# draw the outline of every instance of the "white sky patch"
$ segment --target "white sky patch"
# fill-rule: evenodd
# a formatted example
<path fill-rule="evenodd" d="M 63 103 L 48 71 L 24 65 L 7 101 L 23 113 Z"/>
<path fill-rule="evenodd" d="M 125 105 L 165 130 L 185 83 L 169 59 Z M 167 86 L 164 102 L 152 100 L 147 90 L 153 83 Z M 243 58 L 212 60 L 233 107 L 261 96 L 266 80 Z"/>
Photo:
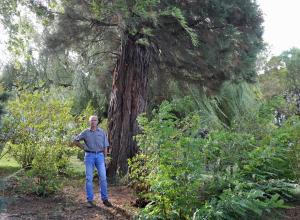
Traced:
<path fill-rule="evenodd" d="M 29 21 L 33 27 L 36 36 L 37 35 L 41 35 L 43 30 L 43 26 L 39 21 L 36 15 L 28 8 L 22 5 L 18 5 L 17 10 L 18 11 L 20 12 L 20 16 L 13 16 L 12 21 L 13 24 L 16 24 L 20 22 L 20 20 L 24 20 L 24 19 Z M 4 66 L 12 60 L 14 59 L 13 57 L 7 49 L 8 34 L 5 28 L 1 22 L 0 23 L 0 77 Z M 38 42 L 36 42 L 36 38 L 34 38 L 30 40 L 29 45 L 32 51 L 32 55 L 36 60 L 38 57 L 40 48 L 38 47 L 40 46 Z M 25 61 L 25 57 L 18 57 L 19 62 L 23 62 Z"/>
<path fill-rule="evenodd" d="M 4 28 L 4 27 L 1 23 L 0 21 L 0 70 L 2 69 L 4 65 L 8 62 L 9 58 L 9 54 L 6 47 L 6 43 L 8 39 L 8 37 L 7 33 Z M 0 73 L 1 75 L 1 70 Z"/>
<path fill-rule="evenodd" d="M 300 29 L 299 27 L 300 15 L 299 11 L 300 7 L 300 0 L 256 0 L 263 12 L 264 18 L 264 33 L 263 37 L 266 43 L 270 44 L 271 48 L 271 53 L 274 55 L 279 55 L 280 53 L 293 47 L 297 47 L 300 48 Z"/>

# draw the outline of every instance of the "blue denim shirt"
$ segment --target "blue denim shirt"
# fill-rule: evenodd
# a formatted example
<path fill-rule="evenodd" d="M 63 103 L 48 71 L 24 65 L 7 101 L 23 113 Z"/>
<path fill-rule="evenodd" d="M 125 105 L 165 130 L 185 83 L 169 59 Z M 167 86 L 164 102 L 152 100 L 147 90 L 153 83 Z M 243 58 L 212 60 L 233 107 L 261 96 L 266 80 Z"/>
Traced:
<path fill-rule="evenodd" d="M 85 143 L 85 150 L 92 151 L 103 151 L 104 149 L 105 148 L 109 146 L 109 144 L 106 133 L 105 132 L 103 129 L 98 128 L 94 131 L 93 131 L 89 128 L 87 129 L 86 129 L 77 136 L 75 138 L 76 141 L 81 141 L 82 139 Z"/>

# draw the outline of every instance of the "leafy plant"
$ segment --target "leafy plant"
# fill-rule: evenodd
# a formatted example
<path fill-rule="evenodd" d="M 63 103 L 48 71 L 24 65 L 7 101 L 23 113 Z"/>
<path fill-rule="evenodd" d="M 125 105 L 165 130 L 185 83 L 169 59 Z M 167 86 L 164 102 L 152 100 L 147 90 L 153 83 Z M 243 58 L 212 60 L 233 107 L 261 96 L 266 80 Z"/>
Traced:
<path fill-rule="evenodd" d="M 275 208 L 285 208 L 284 202 L 293 199 L 293 190 L 299 178 L 299 147 L 297 139 L 300 131 L 298 127 L 300 122 L 298 117 L 292 117 L 280 127 L 272 126 L 271 130 L 263 130 L 263 124 L 260 120 L 264 121 L 265 129 L 269 127 L 269 123 L 261 119 L 259 112 L 256 112 L 253 124 L 260 123 L 260 129 L 251 131 L 247 124 L 248 120 L 243 120 L 238 128 L 227 129 L 221 128 L 212 130 L 204 137 L 199 134 L 201 130 L 199 116 L 196 112 L 185 113 L 184 117 L 178 118 L 173 108 L 179 104 L 164 102 L 157 111 L 153 112 L 153 118 L 149 120 L 143 116 L 139 118 L 139 123 L 142 129 L 142 133 L 136 137 L 141 149 L 141 154 L 145 161 L 141 163 L 140 158 L 133 159 L 130 164 L 132 181 L 136 186 L 146 185 L 140 196 L 144 196 L 151 201 L 140 213 L 136 218 L 141 219 L 248 219 L 261 218 L 265 213 L 269 213 Z M 267 117 L 270 121 L 273 117 Z"/>
<path fill-rule="evenodd" d="M 3 119 L 3 131 L 8 135 L 8 141 L 5 146 L 12 157 L 24 168 L 28 170 L 29 176 L 33 178 L 32 184 L 34 192 L 39 195 L 45 196 L 56 191 L 59 187 L 59 174 L 63 174 L 67 173 L 69 157 L 74 150 L 67 147 L 73 136 L 76 129 L 73 117 L 70 113 L 71 107 L 71 102 L 66 96 L 67 91 L 58 89 L 47 92 L 22 93 L 20 96 L 8 102 L 7 107 L 8 114 Z"/>
<path fill-rule="evenodd" d="M 57 163 L 62 161 L 57 160 L 59 156 L 58 154 L 59 150 L 57 150 L 55 146 L 51 148 L 47 147 L 45 148 L 40 148 L 37 153 L 32 163 L 32 169 L 28 173 L 29 177 L 31 177 L 33 181 L 31 187 L 34 193 L 40 196 L 47 196 L 52 193 L 56 192 L 60 187 L 59 170 L 61 164 Z"/>

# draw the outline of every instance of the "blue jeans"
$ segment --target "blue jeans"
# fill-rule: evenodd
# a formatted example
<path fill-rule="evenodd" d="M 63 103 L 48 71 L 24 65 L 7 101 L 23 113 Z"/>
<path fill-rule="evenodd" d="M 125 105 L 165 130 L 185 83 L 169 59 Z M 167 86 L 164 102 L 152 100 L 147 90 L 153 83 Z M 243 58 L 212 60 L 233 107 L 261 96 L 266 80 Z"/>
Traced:
<path fill-rule="evenodd" d="M 100 191 L 102 201 L 106 200 L 108 199 L 107 188 L 106 171 L 104 154 L 102 153 L 91 153 L 85 152 L 85 156 L 84 161 L 85 165 L 86 181 L 86 190 L 87 200 L 91 202 L 94 198 L 93 191 L 93 176 L 94 166 L 96 166 L 98 172 L 99 182 L 99 193 Z"/>

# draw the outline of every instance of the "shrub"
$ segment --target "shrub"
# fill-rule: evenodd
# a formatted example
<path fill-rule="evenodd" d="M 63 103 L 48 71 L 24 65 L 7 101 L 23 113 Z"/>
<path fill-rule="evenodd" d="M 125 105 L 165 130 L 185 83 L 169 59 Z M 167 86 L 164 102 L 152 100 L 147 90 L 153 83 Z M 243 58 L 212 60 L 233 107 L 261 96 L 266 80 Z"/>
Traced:
<path fill-rule="evenodd" d="M 270 130 L 266 130 L 266 135 L 263 134 L 263 123 L 260 124 L 260 129 L 249 133 L 251 126 L 238 126 L 244 129 L 225 129 L 211 130 L 207 136 L 203 138 L 199 133 L 201 120 L 197 113 L 192 112 L 179 119 L 173 114 L 173 103 L 164 102 L 154 114 L 151 121 L 144 117 L 139 117 L 139 123 L 142 129 L 142 133 L 136 137 L 142 153 L 130 162 L 132 182 L 135 186 L 146 185 L 145 190 L 139 191 L 150 200 L 149 204 L 144 208 L 136 218 L 142 219 L 247 219 L 260 218 L 264 212 L 269 212 L 275 208 L 284 208 L 284 201 L 290 200 L 293 196 L 294 183 L 299 179 L 299 145 L 297 140 L 300 130 L 299 118 L 291 118 L 280 128 L 274 127 Z M 146 161 L 141 163 L 141 154 Z M 266 128 L 269 128 L 270 124 L 265 122 Z M 258 115 L 256 120 L 260 120 Z M 246 119 L 243 123 L 247 123 Z"/>
<path fill-rule="evenodd" d="M 45 196 L 53 192 L 59 188 L 58 174 L 67 173 L 68 158 L 74 150 L 67 147 L 75 132 L 75 123 L 71 114 L 70 115 L 71 103 L 65 94 L 66 90 L 52 90 L 48 92 L 23 93 L 18 97 L 8 102 L 7 107 L 8 114 L 3 120 L 4 125 L 3 129 L 9 137 L 6 147 L 12 155 L 23 168 L 31 169 L 28 174 L 34 179 L 33 185 L 36 186 L 35 192 L 39 195 Z"/>
<path fill-rule="evenodd" d="M 57 153 L 58 151 L 54 148 L 56 147 L 51 148 L 47 147 L 45 148 L 39 148 L 37 153 L 32 163 L 32 168 L 28 173 L 29 177 L 32 177 L 33 180 L 32 185 L 32 190 L 38 195 L 42 196 L 46 196 L 57 191 L 60 187 L 60 183 L 58 174 L 59 168 L 59 164 L 56 159 L 58 157 Z"/>
<path fill-rule="evenodd" d="M 129 186 L 134 189 L 138 196 L 139 197 L 137 201 L 136 200 L 136 205 L 140 207 L 144 207 L 148 202 L 149 198 L 148 199 L 147 194 L 149 190 L 149 185 L 147 181 L 147 177 L 150 173 L 150 168 L 147 164 L 148 159 L 149 159 L 146 154 L 141 153 L 128 160 L 129 170 Z"/>

